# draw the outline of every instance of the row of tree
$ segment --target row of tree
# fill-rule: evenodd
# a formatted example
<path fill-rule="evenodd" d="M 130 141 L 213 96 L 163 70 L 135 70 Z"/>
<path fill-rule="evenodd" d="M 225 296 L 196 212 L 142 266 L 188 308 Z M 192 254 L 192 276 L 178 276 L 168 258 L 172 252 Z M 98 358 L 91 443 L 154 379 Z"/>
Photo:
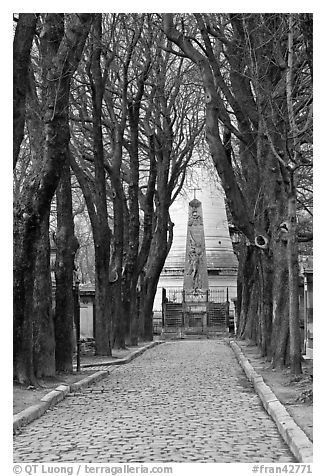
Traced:
<path fill-rule="evenodd" d="M 263 354 L 270 357 L 276 367 L 283 367 L 289 360 L 294 373 L 301 373 L 300 330 L 298 300 L 298 265 L 297 184 L 299 174 L 307 179 L 312 163 L 312 14 L 193 14 L 188 22 L 167 13 L 164 17 L 164 31 L 180 52 L 198 66 L 206 96 L 206 136 L 217 172 L 220 176 L 234 223 L 243 234 L 244 239 L 239 266 L 238 307 L 240 312 L 238 335 L 254 339 L 260 345 Z M 311 239 L 306 234 L 302 239 Z"/>
<path fill-rule="evenodd" d="M 172 242 L 173 228 L 169 214 L 169 206 L 181 189 L 194 149 L 202 141 L 203 117 L 202 96 L 193 65 L 173 55 L 166 47 L 166 37 L 160 28 L 161 20 L 157 15 L 137 14 L 71 14 L 19 14 L 14 41 L 14 68 L 16 72 L 14 88 L 15 130 L 14 150 L 20 151 L 15 157 L 14 250 L 14 377 L 21 382 L 35 382 L 35 377 L 72 370 L 73 340 L 73 264 L 78 245 L 74 232 L 71 180 L 71 169 L 77 180 L 85 201 L 92 231 L 95 260 L 96 350 L 97 355 L 110 355 L 114 345 L 136 344 L 139 337 L 152 339 L 152 310 L 158 279 Z M 49 219 L 55 196 L 56 214 L 55 312 L 53 317 L 49 262 Z M 17 133 L 22 124 L 25 128 L 23 135 Z M 26 51 L 28 32 L 30 40 Z"/>
<path fill-rule="evenodd" d="M 182 187 L 187 169 L 202 149 L 204 132 L 214 164 L 223 185 L 232 219 L 244 238 L 240 259 L 239 282 L 240 336 L 253 337 L 278 366 L 284 365 L 289 354 L 293 372 L 300 372 L 299 326 L 297 307 L 297 252 L 298 236 L 296 224 L 297 176 L 303 184 L 301 202 L 310 213 L 310 205 L 306 202 L 311 167 L 312 129 L 312 19 L 310 15 L 259 14 L 19 14 L 15 19 L 14 58 L 14 377 L 21 382 L 35 382 L 38 377 L 72 369 L 73 339 L 73 277 L 74 257 L 78 247 L 74 229 L 74 217 L 80 205 L 72 198 L 71 186 L 72 180 L 82 209 L 86 203 L 94 245 L 97 354 L 110 355 L 113 345 L 136 344 L 139 337 L 152 339 L 152 308 L 158 280 L 173 239 L 173 225 L 168 209 Z M 54 202 L 56 211 L 56 298 L 51 295 L 49 225 Z"/>

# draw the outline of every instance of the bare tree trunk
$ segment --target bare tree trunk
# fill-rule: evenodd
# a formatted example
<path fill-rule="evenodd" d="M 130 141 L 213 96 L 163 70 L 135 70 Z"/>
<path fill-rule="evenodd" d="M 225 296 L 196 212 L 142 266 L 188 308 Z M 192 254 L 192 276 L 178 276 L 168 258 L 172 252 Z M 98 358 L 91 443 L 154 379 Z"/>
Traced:
<path fill-rule="evenodd" d="M 123 279 L 124 281 L 124 297 L 128 311 L 129 329 L 129 339 L 131 345 L 137 345 L 138 341 L 138 328 L 136 308 L 137 304 L 136 295 L 136 288 L 138 279 L 137 268 L 137 261 L 139 249 L 139 205 L 138 201 L 139 185 L 139 169 L 138 146 L 138 137 L 139 103 L 135 107 L 129 106 L 129 112 L 131 135 L 130 158 L 130 172 L 129 195 L 129 239 Z"/>
<path fill-rule="evenodd" d="M 244 250 L 240 253 L 239 268 L 239 276 L 238 280 L 241 291 L 239 294 L 239 306 L 238 310 L 239 318 L 237 333 L 239 337 L 253 339 L 253 328 L 255 328 L 257 320 L 257 314 L 258 310 L 253 313 L 249 313 L 249 308 L 258 308 L 257 303 L 253 305 L 251 301 L 254 300 L 257 295 L 255 288 L 258 278 L 256 258 L 255 248 L 252 246 L 247 246 L 243 243 Z"/>
<path fill-rule="evenodd" d="M 56 360 L 56 371 L 72 372 L 73 368 L 72 360 L 73 358 L 73 321 L 74 315 L 73 280 L 74 258 L 79 245 L 74 235 L 74 226 L 72 212 L 72 200 L 69 161 L 67 161 L 64 166 L 58 188 L 56 193 L 57 213 L 57 228 L 55 241 L 57 250 L 56 255 L 55 275 L 56 281 L 55 304 L 55 330 L 56 350 L 55 354 Z"/>
<path fill-rule="evenodd" d="M 261 350 L 261 356 L 270 356 L 270 348 L 271 340 L 273 300 L 272 290 L 273 278 L 273 273 L 272 258 L 270 254 L 264 253 L 264 250 L 256 250 L 258 257 L 259 281 L 260 297 L 259 295 L 260 306 L 258 320 L 259 318 L 259 328 L 258 343 Z"/>
<path fill-rule="evenodd" d="M 144 288 L 144 275 L 145 275 L 144 271 L 140 274 L 140 278 L 139 303 L 139 336 L 143 341 L 145 338 L 145 327 L 144 308 L 144 297 L 145 293 Z"/>
<path fill-rule="evenodd" d="M 113 206 L 114 222 L 113 239 L 114 247 L 112 260 L 115 273 L 116 273 L 116 280 L 111 286 L 113 313 L 113 345 L 118 348 L 126 348 L 125 340 L 126 332 L 126 314 L 123 308 L 122 291 L 122 270 L 123 262 L 124 240 L 124 223 L 125 209 L 124 205 L 125 199 L 124 193 L 120 177 L 120 167 L 118 167 L 119 171 L 116 170 L 111 172 L 111 181 L 114 191 Z"/>
<path fill-rule="evenodd" d="M 13 308 L 14 312 L 13 327 L 13 337 L 14 377 L 19 383 L 37 385 L 34 369 L 33 354 L 33 317 L 34 304 L 33 300 L 36 254 L 36 244 L 38 237 L 36 230 L 36 226 L 35 219 L 26 221 L 22 217 L 16 216 L 14 222 L 14 287 Z"/>
<path fill-rule="evenodd" d="M 34 296 L 33 329 L 33 334 L 34 356 L 33 355 L 35 373 L 37 378 L 50 377 L 55 375 L 55 343 L 52 301 L 52 291 L 50 265 L 49 217 L 49 212 L 42 221 L 40 235 L 37 246 L 36 269 L 35 275 Z"/>
<path fill-rule="evenodd" d="M 112 355 L 111 345 L 111 341 L 110 337 L 112 332 L 111 325 L 110 300 L 109 277 L 109 262 L 107 248 L 109 244 L 104 236 L 103 239 L 97 238 L 95 245 L 95 295 L 96 317 L 96 355 Z"/>
<path fill-rule="evenodd" d="M 153 306 L 158 282 L 167 256 L 171 247 L 173 239 L 173 224 L 170 220 L 169 216 L 167 203 L 164 204 L 163 195 L 161 195 L 162 199 L 160 203 L 157 218 L 156 229 L 153 235 L 150 252 L 146 268 L 146 272 L 144 280 L 143 291 L 144 292 L 142 301 L 143 303 L 144 337 L 147 340 L 153 340 Z"/>
<path fill-rule="evenodd" d="M 145 297 L 146 293 L 145 274 L 144 268 L 150 254 L 151 245 L 153 237 L 154 200 L 155 187 L 157 175 L 157 168 L 154 150 L 153 137 L 150 137 L 150 171 L 146 194 L 143 207 L 144 215 L 143 237 L 138 259 L 138 273 L 140 277 L 140 290 L 139 335 L 145 340 L 145 334 L 152 335 L 151 327 L 147 323 L 147 332 L 145 332 L 145 315 L 150 316 L 150 311 L 145 309 Z M 150 307 L 150 299 L 146 305 Z"/>
<path fill-rule="evenodd" d="M 38 14 L 30 13 L 20 13 L 15 33 L 13 48 L 13 164 L 15 168 L 24 134 L 26 97 L 28 70 L 30 62 L 30 54 L 38 16 Z"/>
<path fill-rule="evenodd" d="M 139 334 L 138 310 L 137 299 L 137 288 L 138 278 L 140 271 L 138 264 L 140 223 L 139 222 L 139 125 L 141 101 L 144 91 L 145 81 L 148 75 L 151 58 L 148 57 L 143 70 L 139 77 L 137 84 L 138 90 L 133 100 L 128 103 L 128 114 L 130 129 L 130 144 L 129 148 L 130 164 L 129 203 L 129 240 L 123 278 L 125 282 L 125 295 L 129 312 L 128 318 L 130 323 L 129 328 L 129 337 L 131 345 L 137 345 Z"/>
<path fill-rule="evenodd" d="M 288 230 L 287 251 L 287 255 L 289 275 L 289 326 L 290 348 L 290 361 L 291 369 L 294 374 L 298 374 L 302 373 L 301 362 L 300 325 L 299 320 L 299 299 L 298 295 L 299 285 L 299 281 L 298 250 L 296 225 L 297 221 L 296 214 L 296 191 L 293 174 L 291 175 L 291 188 L 288 200 Z"/>
<path fill-rule="evenodd" d="M 104 82 L 101 71 L 102 31 L 102 15 L 96 13 L 94 23 L 94 34 L 93 32 L 94 45 L 91 60 L 90 75 L 92 90 L 93 122 L 93 150 L 95 170 L 95 181 L 96 185 L 95 194 L 95 200 L 97 212 L 97 220 L 98 226 L 96 231 L 93 235 L 95 240 L 95 259 L 96 281 L 95 301 L 96 303 L 96 355 L 111 355 L 111 343 L 113 326 L 112 319 L 112 313 L 110 307 L 110 281 L 109 277 L 110 267 L 110 250 L 112 233 L 108 223 L 108 218 L 106 196 L 106 179 L 104 163 L 103 135 L 102 130 L 102 104 L 104 89 Z"/>
<path fill-rule="evenodd" d="M 288 280 L 288 271 L 283 255 L 283 263 L 279 263 L 277 268 L 274 273 L 273 294 L 273 327 L 271 339 L 272 355 L 272 359 L 273 367 L 278 368 L 284 368 L 286 364 L 286 358 L 288 342 L 289 330 L 288 298 L 287 296 Z"/>

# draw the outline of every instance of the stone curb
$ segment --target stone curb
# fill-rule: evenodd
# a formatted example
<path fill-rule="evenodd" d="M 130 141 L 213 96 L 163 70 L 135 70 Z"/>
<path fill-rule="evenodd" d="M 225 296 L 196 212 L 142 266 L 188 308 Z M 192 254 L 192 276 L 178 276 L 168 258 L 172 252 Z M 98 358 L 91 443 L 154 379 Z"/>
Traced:
<path fill-rule="evenodd" d="M 92 383 L 96 382 L 100 380 L 109 375 L 109 371 L 107 370 L 104 370 L 96 372 L 95 373 L 82 379 L 82 380 L 76 382 L 70 385 L 70 392 L 75 391 L 88 386 Z"/>
<path fill-rule="evenodd" d="M 20 428 L 27 425 L 33 421 L 39 418 L 49 409 L 64 399 L 69 393 L 80 389 L 100 380 L 109 375 L 109 370 L 101 370 L 70 385 L 60 385 L 40 399 L 40 403 L 31 406 L 18 413 L 13 416 L 13 429 L 14 433 Z M 119 359 L 119 361 L 104 363 L 93 365 L 86 365 L 81 367 L 93 366 L 114 365 L 128 364 L 128 363 L 149 349 L 161 343 L 161 341 L 155 341 L 137 350 L 124 359 Z"/>
<path fill-rule="evenodd" d="M 234 352 L 239 363 L 246 375 L 248 379 L 253 385 L 256 392 L 259 396 L 265 409 L 275 422 L 279 432 L 282 437 L 299 463 L 309 463 L 313 461 L 313 444 L 304 432 L 295 422 L 286 409 L 280 402 L 270 388 L 264 381 L 262 377 L 257 373 L 244 355 L 236 342 L 232 340 L 226 340 Z"/>
<path fill-rule="evenodd" d="M 132 353 L 127 357 L 120 359 L 119 359 L 112 361 L 98 363 L 86 364 L 82 364 L 81 367 L 83 368 L 94 367 L 119 365 L 123 365 L 128 363 L 137 357 L 142 354 L 147 350 L 159 344 L 163 343 L 163 341 L 154 341 L 147 345 L 138 349 Z"/>

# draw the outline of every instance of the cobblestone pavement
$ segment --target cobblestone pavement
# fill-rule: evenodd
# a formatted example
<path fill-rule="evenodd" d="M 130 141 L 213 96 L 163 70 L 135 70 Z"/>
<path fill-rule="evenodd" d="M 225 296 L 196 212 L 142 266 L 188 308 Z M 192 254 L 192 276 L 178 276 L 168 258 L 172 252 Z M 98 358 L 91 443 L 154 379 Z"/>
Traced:
<path fill-rule="evenodd" d="M 222 340 L 200 340 L 196 341 L 180 341 L 162 344 L 148 351 L 127 365 L 112 369 L 112 373 L 108 377 L 75 395 L 71 395 L 38 420 L 25 427 L 20 434 L 14 437 L 14 462 L 86 462 L 90 463 L 169 462 L 295 462 L 294 458 L 278 433 L 276 426 L 264 410 L 257 396 L 240 368 L 231 349 Z"/>

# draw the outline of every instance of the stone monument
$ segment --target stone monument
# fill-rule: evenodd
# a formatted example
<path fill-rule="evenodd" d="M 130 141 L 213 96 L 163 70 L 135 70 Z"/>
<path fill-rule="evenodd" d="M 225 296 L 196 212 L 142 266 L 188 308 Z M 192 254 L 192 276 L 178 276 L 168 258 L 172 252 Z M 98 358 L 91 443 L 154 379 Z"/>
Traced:
<path fill-rule="evenodd" d="M 230 317 L 234 317 L 234 308 L 233 301 L 237 295 L 237 259 L 233 249 L 229 231 L 223 192 L 221 188 L 214 179 L 213 174 L 205 169 L 199 169 L 194 175 L 194 180 L 190 181 L 192 187 L 185 188 L 183 193 L 179 195 L 170 208 L 170 215 L 174 224 L 173 235 L 173 243 L 161 274 L 154 304 L 154 330 L 159 334 L 162 327 L 167 328 L 166 323 L 171 320 L 171 334 L 174 327 L 180 327 L 180 332 L 185 334 L 184 327 L 190 317 L 189 324 L 194 323 L 205 326 L 205 305 L 207 305 L 207 329 L 210 333 L 215 322 L 212 307 L 218 307 L 229 301 Z M 197 305 L 198 319 L 193 318 Z M 166 311 L 166 318 L 164 324 L 163 307 Z M 172 325 L 173 318 L 178 324 Z M 163 301 L 169 303 L 164 308 Z M 208 304 L 206 295 L 208 289 Z M 197 304 L 204 303 L 201 307 Z M 193 310 L 192 316 L 189 309 Z M 198 327 L 198 333 L 202 333 Z"/>
<path fill-rule="evenodd" d="M 185 269 L 184 274 L 184 287 L 186 297 L 193 298 L 194 295 L 198 295 L 204 293 L 206 294 L 208 290 L 208 279 L 204 232 L 202 206 L 200 201 L 195 198 L 189 203 L 188 224 L 186 244 Z"/>
<path fill-rule="evenodd" d="M 204 231 L 202 206 L 201 202 L 195 198 L 189 204 L 187 232 L 183 290 L 184 294 L 184 318 L 185 330 L 188 332 L 204 332 L 207 326 L 207 313 L 208 291 L 209 290 L 205 242 L 205 235 Z"/>

